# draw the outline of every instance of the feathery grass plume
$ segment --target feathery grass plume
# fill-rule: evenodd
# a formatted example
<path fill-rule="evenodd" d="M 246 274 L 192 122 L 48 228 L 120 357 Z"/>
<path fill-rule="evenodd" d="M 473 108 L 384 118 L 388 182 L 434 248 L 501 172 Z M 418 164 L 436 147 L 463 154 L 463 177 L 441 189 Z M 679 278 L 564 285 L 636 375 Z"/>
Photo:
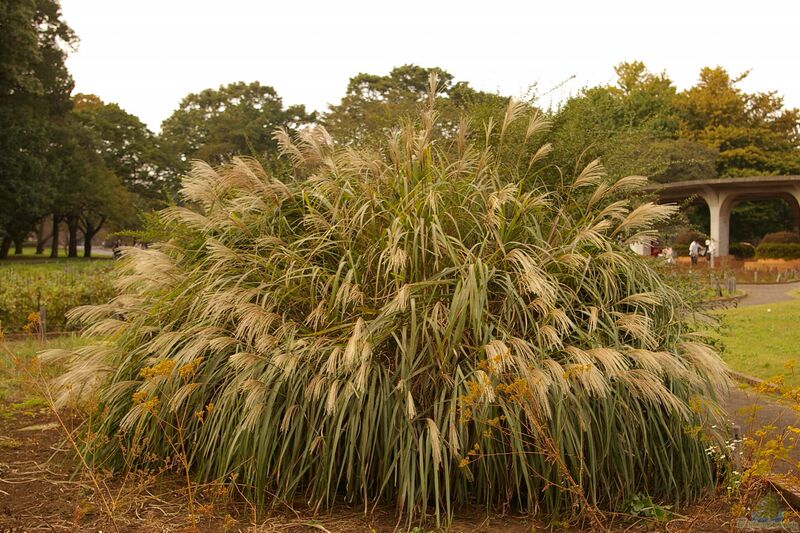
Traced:
<path fill-rule="evenodd" d="M 184 183 L 183 195 L 192 207 L 163 211 L 163 224 L 178 237 L 145 250 L 128 250 L 120 266 L 122 296 L 108 304 L 74 312 L 99 339 L 95 347 L 76 352 L 59 384 L 66 398 L 77 393 L 100 401 L 104 414 L 92 452 L 96 464 L 112 467 L 170 456 L 173 426 L 158 420 L 184 410 L 205 415 L 183 421 L 192 473 L 200 480 L 234 477 L 258 503 L 290 501 L 302 495 L 315 509 L 343 500 L 364 504 L 392 501 L 406 518 L 428 514 L 446 522 L 459 505 L 513 506 L 527 512 L 570 513 L 577 508 L 616 508 L 637 492 L 678 505 L 693 500 L 715 484 L 715 466 L 704 450 L 716 435 L 715 398 L 725 385 L 725 369 L 716 355 L 693 336 L 689 305 L 644 260 L 623 245 L 669 211 L 654 205 L 631 206 L 624 193 L 644 182 L 639 176 L 614 183 L 595 160 L 564 188 L 543 191 L 532 178 L 507 175 L 492 150 L 470 146 L 464 121 L 452 139 L 434 136 L 436 113 L 428 108 L 420 122 L 389 133 L 383 152 L 335 147 L 324 130 L 307 131 L 294 139 L 284 131 L 275 136 L 294 166 L 287 175 L 270 176 L 255 161 L 240 158 L 217 170 L 198 162 Z M 512 102 L 500 131 L 525 113 Z M 705 413 L 688 407 L 696 397 L 707 398 Z M 545 128 L 540 116 L 529 119 L 528 132 Z M 124 450 L 141 450 L 137 457 L 124 457 Z M 684 431 L 704 424 L 705 431 Z"/>

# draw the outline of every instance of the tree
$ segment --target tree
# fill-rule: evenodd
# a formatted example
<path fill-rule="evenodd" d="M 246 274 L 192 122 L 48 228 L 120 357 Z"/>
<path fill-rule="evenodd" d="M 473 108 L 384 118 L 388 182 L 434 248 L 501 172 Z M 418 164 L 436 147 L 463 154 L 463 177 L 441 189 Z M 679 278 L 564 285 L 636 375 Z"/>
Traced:
<path fill-rule="evenodd" d="M 326 128 L 339 143 L 352 146 L 379 145 L 390 132 L 412 121 L 422 119 L 421 109 L 429 105 L 429 99 L 433 96 L 436 106 L 435 130 L 430 133 L 443 144 L 448 145 L 461 132 L 464 136 L 460 145 L 467 140 L 484 149 L 491 147 L 497 151 L 503 171 L 522 176 L 540 168 L 531 168 L 529 150 L 542 139 L 529 126 L 518 121 L 505 121 L 506 117 L 534 110 L 532 98 L 517 102 L 506 96 L 477 90 L 464 81 L 454 82 L 453 75 L 438 67 L 422 67 L 415 65 L 405 65 L 392 69 L 388 75 L 360 74 L 350 79 L 346 93 L 338 105 L 332 105 L 322 121 Z M 539 126 L 546 126 L 547 118 L 538 112 L 535 120 Z M 462 121 L 478 127 L 461 128 Z M 546 129 L 536 127 L 536 132 Z"/>
<path fill-rule="evenodd" d="M 681 118 L 680 137 L 699 142 L 718 151 L 717 170 L 721 176 L 734 176 L 784 174 L 800 174 L 800 109 L 783 109 L 783 99 L 774 92 L 747 94 L 737 87 L 738 83 L 747 77 L 748 71 L 737 77 L 731 77 L 725 69 L 705 67 L 701 70 L 699 83 L 680 94 L 678 109 Z"/>
<path fill-rule="evenodd" d="M 74 104 L 73 111 L 75 116 L 83 125 L 91 130 L 98 141 L 98 148 L 107 167 L 117 175 L 128 190 L 152 202 L 163 203 L 166 193 L 174 192 L 177 188 L 174 178 L 176 173 L 174 165 L 160 145 L 156 136 L 135 116 L 121 109 L 117 104 L 104 102 L 95 95 L 77 94 L 73 99 Z"/>
<path fill-rule="evenodd" d="M 273 88 L 256 82 L 249 83 L 237 82 L 216 89 L 207 89 L 199 93 L 190 94 L 182 100 L 179 107 L 162 125 L 161 141 L 177 160 L 182 172 L 187 170 L 191 159 L 202 159 L 217 163 L 225 161 L 238 154 L 261 156 L 276 150 L 277 145 L 272 136 L 275 130 L 281 127 L 293 129 L 313 121 L 315 115 L 307 113 L 302 105 L 284 108 L 281 99 Z"/>
<path fill-rule="evenodd" d="M 355 144 L 373 142 L 383 138 L 388 131 L 398 126 L 400 122 L 417 115 L 419 105 L 428 98 L 430 74 L 435 74 L 438 81 L 438 94 L 448 95 L 452 86 L 453 76 L 439 67 L 428 68 L 410 64 L 394 68 L 385 76 L 361 73 L 350 79 L 344 96 L 339 104 L 331 105 L 323 120 L 325 126 L 338 142 L 346 144 Z M 439 109 L 443 114 L 447 114 L 447 110 Z"/>
<path fill-rule="evenodd" d="M 716 153 L 713 149 L 692 140 L 677 141 L 677 132 L 680 124 L 676 104 L 678 92 L 665 73 L 657 74 L 650 73 L 642 62 L 620 63 L 615 69 L 618 77 L 615 85 L 586 88 L 577 96 L 569 99 L 554 115 L 554 144 L 556 148 L 553 158 L 556 165 L 563 168 L 601 158 L 609 172 L 616 175 L 637 174 L 652 176 L 659 181 L 714 178 L 716 174 L 714 167 Z"/>
<path fill-rule="evenodd" d="M 135 217 L 134 207 L 136 196 L 127 190 L 118 176 L 106 165 L 101 148 L 103 144 L 91 128 L 82 123 L 80 119 L 71 113 L 57 125 L 55 141 L 50 151 L 56 178 L 55 200 L 51 208 L 53 219 L 53 239 L 51 257 L 58 256 L 58 230 L 60 222 L 65 222 L 68 230 L 68 257 L 77 257 L 79 233 L 84 237 L 84 256 L 91 257 L 91 240 L 108 221 L 123 224 L 130 223 Z"/>
<path fill-rule="evenodd" d="M 0 259 L 7 254 L 11 241 L 21 241 L 37 220 L 47 213 L 54 189 L 50 181 L 52 175 L 47 154 L 53 133 L 51 127 L 52 120 L 67 113 L 71 104 L 69 97 L 73 83 L 65 65 L 66 49 L 77 42 L 75 35 L 62 19 L 58 0 L 13 0 L 0 4 L 0 235 L 3 241 L 0 247 Z"/>
<path fill-rule="evenodd" d="M 748 72 L 732 78 L 722 67 L 706 67 L 701 70 L 698 83 L 678 96 L 677 107 L 680 118 L 679 136 L 683 139 L 699 143 L 718 153 L 715 164 L 718 175 L 725 177 L 789 174 L 800 174 L 800 109 L 784 109 L 782 99 L 776 92 L 746 93 L 736 85 L 748 76 Z M 731 233 L 734 240 L 756 241 L 766 233 L 791 228 L 791 211 L 783 199 L 769 199 L 755 202 L 744 202 L 734 207 L 731 217 Z"/>

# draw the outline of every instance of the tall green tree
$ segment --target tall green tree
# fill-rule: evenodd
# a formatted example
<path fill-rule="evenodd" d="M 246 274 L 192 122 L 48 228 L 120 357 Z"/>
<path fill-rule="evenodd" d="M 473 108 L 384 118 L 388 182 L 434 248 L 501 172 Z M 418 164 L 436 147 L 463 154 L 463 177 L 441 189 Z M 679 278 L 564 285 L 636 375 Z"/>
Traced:
<path fill-rule="evenodd" d="M 701 144 L 718 153 L 715 164 L 718 175 L 725 177 L 794 174 L 800 173 L 800 109 L 784 109 L 783 100 L 775 91 L 748 93 L 739 88 L 739 83 L 747 77 L 748 72 L 733 77 L 722 67 L 706 67 L 701 70 L 697 84 L 678 95 L 677 108 L 680 120 L 679 136 L 683 139 Z M 792 216 L 790 207 L 782 198 L 745 202 L 734 207 L 731 217 L 731 238 L 735 241 L 757 242 L 765 233 L 792 229 Z"/>
<path fill-rule="evenodd" d="M 339 104 L 331 105 L 323 120 L 324 125 L 338 142 L 349 144 L 358 144 L 371 143 L 383 138 L 387 132 L 396 127 L 403 121 L 417 115 L 419 106 L 428 98 L 429 82 L 431 74 L 435 74 L 438 81 L 438 94 L 447 96 L 453 87 L 453 76 L 439 67 L 428 68 L 409 64 L 392 69 L 388 75 L 360 73 L 349 80 L 345 94 Z M 449 114 L 447 108 L 440 108 L 440 113 Z"/>
<path fill-rule="evenodd" d="M 105 165 L 118 177 L 128 190 L 153 203 L 162 203 L 168 193 L 176 191 L 175 173 L 174 163 L 162 148 L 156 135 L 137 117 L 127 112 L 114 103 L 104 103 L 99 97 L 89 94 L 76 94 L 73 99 L 74 104 L 73 112 L 78 121 L 91 130 L 97 140 L 98 148 Z"/>
<path fill-rule="evenodd" d="M 667 75 L 651 73 L 641 61 L 620 63 L 615 69 L 617 80 L 615 84 L 587 88 L 567 102 L 554 113 L 553 137 L 556 148 L 553 155 L 554 161 L 559 168 L 571 168 L 600 157 L 611 175 L 642 174 L 650 176 L 657 181 L 673 181 L 716 177 L 715 163 L 716 151 L 711 147 L 689 139 L 678 141 L 680 123 L 677 106 L 677 90 Z"/>
<path fill-rule="evenodd" d="M 56 126 L 53 145 L 50 150 L 51 166 L 54 170 L 55 200 L 51 208 L 53 220 L 53 236 L 51 256 L 58 256 L 58 237 L 60 224 L 65 222 L 68 232 L 68 257 L 77 257 L 80 236 L 83 235 L 84 255 L 90 258 L 92 251 L 92 239 L 104 225 L 110 222 L 123 226 L 135 222 L 135 195 L 127 190 L 122 181 L 105 162 L 102 149 L 103 141 L 72 112 Z"/>
<path fill-rule="evenodd" d="M 800 173 L 800 109 L 785 109 L 782 98 L 775 92 L 746 93 L 737 86 L 749 73 L 734 77 L 721 67 L 701 69 L 698 83 L 682 93 L 677 101 L 681 120 L 680 137 L 699 142 L 718 151 L 717 170 L 721 176 L 738 176 Z"/>
<path fill-rule="evenodd" d="M 162 123 L 161 142 L 174 155 L 181 171 L 186 171 L 191 159 L 199 159 L 214 163 L 221 163 L 238 154 L 251 155 L 261 157 L 276 150 L 278 146 L 272 136 L 274 131 L 280 127 L 295 129 L 314 120 L 314 115 L 306 112 L 305 107 L 301 105 L 284 108 L 282 100 L 273 88 L 256 82 L 249 83 L 237 82 L 215 89 L 208 89 L 186 96 L 172 115 Z"/>
<path fill-rule="evenodd" d="M 49 167 L 48 152 L 52 143 L 53 121 L 67 113 L 72 105 L 69 96 L 74 83 L 65 66 L 66 51 L 77 43 L 77 38 L 61 17 L 60 5 L 57 0 L 8 0 L 0 4 L 0 239 L 0 258 L 6 256 L 12 241 L 20 242 L 37 221 L 49 211 L 55 189 L 52 183 L 53 169 Z"/>

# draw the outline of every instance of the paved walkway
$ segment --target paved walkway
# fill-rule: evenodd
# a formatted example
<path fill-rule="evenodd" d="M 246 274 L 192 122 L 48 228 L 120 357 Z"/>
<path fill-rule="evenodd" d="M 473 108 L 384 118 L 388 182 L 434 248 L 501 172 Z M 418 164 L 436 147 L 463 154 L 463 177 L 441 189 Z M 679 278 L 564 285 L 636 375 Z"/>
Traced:
<path fill-rule="evenodd" d="M 729 415 L 735 424 L 739 426 L 744 435 L 750 435 L 756 430 L 767 425 L 774 426 L 778 432 L 790 425 L 800 427 L 800 416 L 792 409 L 772 400 L 767 396 L 748 389 L 732 388 L 724 404 Z M 796 298 L 788 294 L 793 291 L 800 290 L 800 282 L 781 284 L 741 284 L 737 286 L 747 292 L 747 296 L 740 302 L 739 306 L 759 305 L 791 300 Z M 798 473 L 798 462 L 800 462 L 800 448 L 791 452 L 792 463 L 782 462 L 776 465 L 776 473 Z"/>
<path fill-rule="evenodd" d="M 748 295 L 740 301 L 739 306 L 745 306 L 765 304 L 791 300 L 795 298 L 789 294 L 790 292 L 800 290 L 800 281 L 796 282 L 776 284 L 738 284 L 737 288 L 745 291 Z"/>

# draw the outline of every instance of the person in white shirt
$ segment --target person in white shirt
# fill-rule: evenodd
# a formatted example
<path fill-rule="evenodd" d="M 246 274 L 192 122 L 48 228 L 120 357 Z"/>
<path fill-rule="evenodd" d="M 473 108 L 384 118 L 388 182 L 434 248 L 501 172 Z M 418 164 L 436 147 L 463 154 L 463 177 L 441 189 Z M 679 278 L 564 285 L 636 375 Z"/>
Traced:
<path fill-rule="evenodd" d="M 694 239 L 689 246 L 689 255 L 691 259 L 691 265 L 697 265 L 698 260 L 699 248 L 700 248 L 699 243 Z"/>

